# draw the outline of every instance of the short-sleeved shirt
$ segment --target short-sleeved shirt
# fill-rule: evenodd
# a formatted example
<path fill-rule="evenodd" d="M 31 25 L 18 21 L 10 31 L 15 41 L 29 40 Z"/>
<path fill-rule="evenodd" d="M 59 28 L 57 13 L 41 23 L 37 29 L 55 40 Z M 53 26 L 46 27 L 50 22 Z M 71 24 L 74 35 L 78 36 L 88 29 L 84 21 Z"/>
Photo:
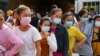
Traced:
<path fill-rule="evenodd" d="M 35 43 L 33 42 L 40 40 L 41 40 L 41 36 L 37 29 L 35 27 L 31 26 L 31 28 L 27 31 L 24 32 L 20 31 L 19 27 L 15 27 L 14 30 L 15 34 L 19 37 L 24 41 L 24 45 L 21 49 L 19 53 L 19 56 L 36 56 L 36 50 Z"/>
<path fill-rule="evenodd" d="M 78 28 L 71 26 L 73 27 L 67 28 L 69 36 L 69 52 L 73 53 L 72 52 L 72 50 L 74 46 L 75 42 L 75 40 L 81 40 L 86 36 L 82 33 L 81 32 Z"/>

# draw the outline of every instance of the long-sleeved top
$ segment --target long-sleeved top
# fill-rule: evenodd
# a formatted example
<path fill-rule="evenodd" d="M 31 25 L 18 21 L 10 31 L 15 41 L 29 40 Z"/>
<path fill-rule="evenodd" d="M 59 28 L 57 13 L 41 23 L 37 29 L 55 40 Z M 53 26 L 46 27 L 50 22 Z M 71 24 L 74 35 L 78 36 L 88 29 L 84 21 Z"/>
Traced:
<path fill-rule="evenodd" d="M 4 24 L 0 30 L 0 47 L 1 45 L 0 52 L 0 56 L 12 56 L 16 55 L 19 51 L 21 47 L 24 43 L 21 39 L 14 34 L 6 25 L 5 26 Z"/>
<path fill-rule="evenodd" d="M 56 37 L 57 43 L 57 48 L 58 46 L 57 53 L 62 53 L 58 55 L 63 56 L 68 56 L 69 43 L 69 39 L 68 32 L 67 32 L 65 27 L 61 25 L 57 25 L 57 28 L 54 30 L 51 29 L 51 32 L 54 31 Z M 54 53 L 54 55 L 55 55 L 55 54 Z"/>
<path fill-rule="evenodd" d="M 93 33 L 93 25 L 88 23 L 83 27 L 81 27 L 79 26 L 80 31 L 85 35 L 87 39 L 85 44 L 80 48 L 78 52 L 79 52 L 80 55 L 91 56 L 93 56 L 92 45 L 91 45 Z"/>
<path fill-rule="evenodd" d="M 50 35 L 51 36 L 46 36 L 46 34 L 42 33 L 41 34 L 42 38 L 43 37 L 41 41 L 41 51 L 42 49 L 41 53 L 42 51 L 41 56 L 53 56 L 53 52 L 57 51 L 57 44 L 55 36 L 52 32 Z"/>

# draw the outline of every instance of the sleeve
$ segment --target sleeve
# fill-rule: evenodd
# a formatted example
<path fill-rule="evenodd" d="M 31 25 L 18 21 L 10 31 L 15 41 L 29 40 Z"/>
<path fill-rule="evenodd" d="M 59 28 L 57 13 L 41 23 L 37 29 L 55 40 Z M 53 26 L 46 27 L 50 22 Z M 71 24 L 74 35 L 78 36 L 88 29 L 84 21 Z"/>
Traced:
<path fill-rule="evenodd" d="M 7 48 L 4 48 L 1 44 L 0 46 L 0 50 L 4 51 L 5 53 L 6 49 Z"/>
<path fill-rule="evenodd" d="M 35 27 L 33 30 L 33 40 L 34 42 L 42 39 L 42 38 L 39 32 Z"/>
<path fill-rule="evenodd" d="M 93 26 L 91 24 L 88 32 L 87 41 L 88 43 L 92 41 L 93 33 Z"/>
<path fill-rule="evenodd" d="M 8 40 L 14 45 L 11 50 L 7 50 L 7 52 L 5 56 L 13 56 L 17 54 L 24 43 L 21 39 L 14 34 L 14 32 L 12 32 L 9 28 L 6 32 L 7 34 Z"/>
<path fill-rule="evenodd" d="M 85 35 L 77 28 L 75 28 L 76 32 L 76 38 L 77 40 L 81 40 L 81 39 L 85 38 Z"/>
<path fill-rule="evenodd" d="M 64 28 L 63 32 L 64 30 L 62 37 L 63 35 L 63 56 L 68 56 L 69 43 L 69 39 L 68 32 L 66 28 Z"/>
<path fill-rule="evenodd" d="M 55 52 L 57 51 L 57 44 L 55 35 L 52 33 L 51 32 L 51 37 L 50 35 L 47 39 L 50 49 Z"/>

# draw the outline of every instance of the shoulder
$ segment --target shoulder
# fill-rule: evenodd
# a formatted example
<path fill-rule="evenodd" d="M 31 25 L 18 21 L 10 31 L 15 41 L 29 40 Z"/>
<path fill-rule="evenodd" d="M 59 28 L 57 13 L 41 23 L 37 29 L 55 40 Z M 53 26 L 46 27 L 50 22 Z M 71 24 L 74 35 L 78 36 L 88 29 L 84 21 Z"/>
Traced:
<path fill-rule="evenodd" d="M 19 26 L 14 26 L 12 30 L 14 31 L 14 32 L 19 30 Z"/>
<path fill-rule="evenodd" d="M 33 31 L 37 31 L 39 30 L 35 27 L 31 25 L 30 24 L 30 29 Z"/>
<path fill-rule="evenodd" d="M 65 30 L 66 28 L 62 25 L 58 25 L 57 28 L 60 29 Z"/>
<path fill-rule="evenodd" d="M 73 26 L 70 28 L 74 30 L 79 30 L 77 27 Z"/>
<path fill-rule="evenodd" d="M 6 31 L 10 30 L 10 29 L 7 25 L 3 24 L 3 30 Z"/>

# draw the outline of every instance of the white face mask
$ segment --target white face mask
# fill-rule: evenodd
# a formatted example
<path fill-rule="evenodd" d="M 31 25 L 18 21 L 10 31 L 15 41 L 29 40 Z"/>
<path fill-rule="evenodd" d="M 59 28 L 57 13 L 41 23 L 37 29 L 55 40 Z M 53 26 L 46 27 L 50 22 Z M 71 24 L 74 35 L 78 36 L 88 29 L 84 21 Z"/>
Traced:
<path fill-rule="evenodd" d="M 100 21 L 96 21 L 95 24 L 95 26 L 100 27 Z"/>
<path fill-rule="evenodd" d="M 61 22 L 61 18 L 54 18 L 53 22 L 56 24 L 60 24 Z"/>
<path fill-rule="evenodd" d="M 50 30 L 50 26 L 42 26 L 42 31 L 47 32 Z"/>

